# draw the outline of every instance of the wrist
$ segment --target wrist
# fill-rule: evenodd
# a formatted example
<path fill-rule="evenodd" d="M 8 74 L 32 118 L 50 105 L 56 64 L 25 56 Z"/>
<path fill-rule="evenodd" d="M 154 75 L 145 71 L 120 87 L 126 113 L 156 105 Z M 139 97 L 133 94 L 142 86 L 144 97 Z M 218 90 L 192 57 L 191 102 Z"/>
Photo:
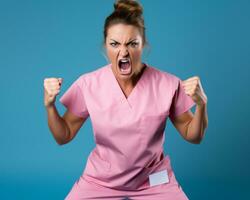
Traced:
<path fill-rule="evenodd" d="M 55 107 L 54 103 L 50 103 L 46 104 L 46 102 L 44 105 L 47 110 L 48 110 Z"/>

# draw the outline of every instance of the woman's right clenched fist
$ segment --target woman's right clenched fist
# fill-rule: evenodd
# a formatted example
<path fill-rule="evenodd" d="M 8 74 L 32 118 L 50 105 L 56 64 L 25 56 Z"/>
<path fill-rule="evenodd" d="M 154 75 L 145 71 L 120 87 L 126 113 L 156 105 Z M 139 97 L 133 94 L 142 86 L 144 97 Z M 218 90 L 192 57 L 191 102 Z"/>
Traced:
<path fill-rule="evenodd" d="M 53 105 L 55 101 L 57 95 L 59 94 L 63 80 L 62 78 L 45 78 L 44 81 L 44 105 L 47 107 Z"/>

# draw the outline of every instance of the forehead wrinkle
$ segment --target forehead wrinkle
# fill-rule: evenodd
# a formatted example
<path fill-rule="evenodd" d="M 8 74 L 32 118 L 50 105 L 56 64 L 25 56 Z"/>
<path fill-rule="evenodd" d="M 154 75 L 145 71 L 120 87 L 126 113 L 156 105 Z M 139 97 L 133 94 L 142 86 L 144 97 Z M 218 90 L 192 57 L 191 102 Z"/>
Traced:
<path fill-rule="evenodd" d="M 125 43 L 127 44 L 136 40 L 139 40 L 136 38 L 133 39 L 129 38 L 128 42 Z M 111 38 L 109 39 L 112 40 L 116 42 L 121 43 L 119 41 Z"/>

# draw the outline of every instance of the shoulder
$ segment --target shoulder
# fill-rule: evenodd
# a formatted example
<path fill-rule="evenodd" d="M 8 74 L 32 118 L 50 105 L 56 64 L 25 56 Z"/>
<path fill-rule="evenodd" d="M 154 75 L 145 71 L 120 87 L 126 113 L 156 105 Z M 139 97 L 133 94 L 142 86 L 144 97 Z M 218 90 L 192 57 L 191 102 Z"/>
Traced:
<path fill-rule="evenodd" d="M 86 72 L 78 76 L 76 81 L 77 83 L 80 87 L 84 87 L 84 85 L 90 85 L 94 83 L 96 83 L 100 81 L 105 78 L 107 73 L 106 73 L 108 69 L 108 66 L 110 65 L 103 65 L 92 71 Z"/>
<path fill-rule="evenodd" d="M 148 66 L 150 71 L 150 76 L 155 80 L 153 81 L 161 82 L 168 85 L 169 86 L 173 87 L 171 88 L 176 88 L 178 86 L 180 79 L 177 75 L 174 74 L 155 67 L 156 66 L 149 65 L 147 63 L 147 67 Z"/>

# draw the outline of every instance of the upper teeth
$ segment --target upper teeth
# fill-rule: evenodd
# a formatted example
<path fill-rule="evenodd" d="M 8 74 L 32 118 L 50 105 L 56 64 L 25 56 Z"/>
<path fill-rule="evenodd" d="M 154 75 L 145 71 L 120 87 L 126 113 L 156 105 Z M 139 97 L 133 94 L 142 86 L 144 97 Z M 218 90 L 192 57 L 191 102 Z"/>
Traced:
<path fill-rule="evenodd" d="M 129 60 L 127 59 L 122 59 L 119 61 L 124 62 L 129 62 Z"/>

